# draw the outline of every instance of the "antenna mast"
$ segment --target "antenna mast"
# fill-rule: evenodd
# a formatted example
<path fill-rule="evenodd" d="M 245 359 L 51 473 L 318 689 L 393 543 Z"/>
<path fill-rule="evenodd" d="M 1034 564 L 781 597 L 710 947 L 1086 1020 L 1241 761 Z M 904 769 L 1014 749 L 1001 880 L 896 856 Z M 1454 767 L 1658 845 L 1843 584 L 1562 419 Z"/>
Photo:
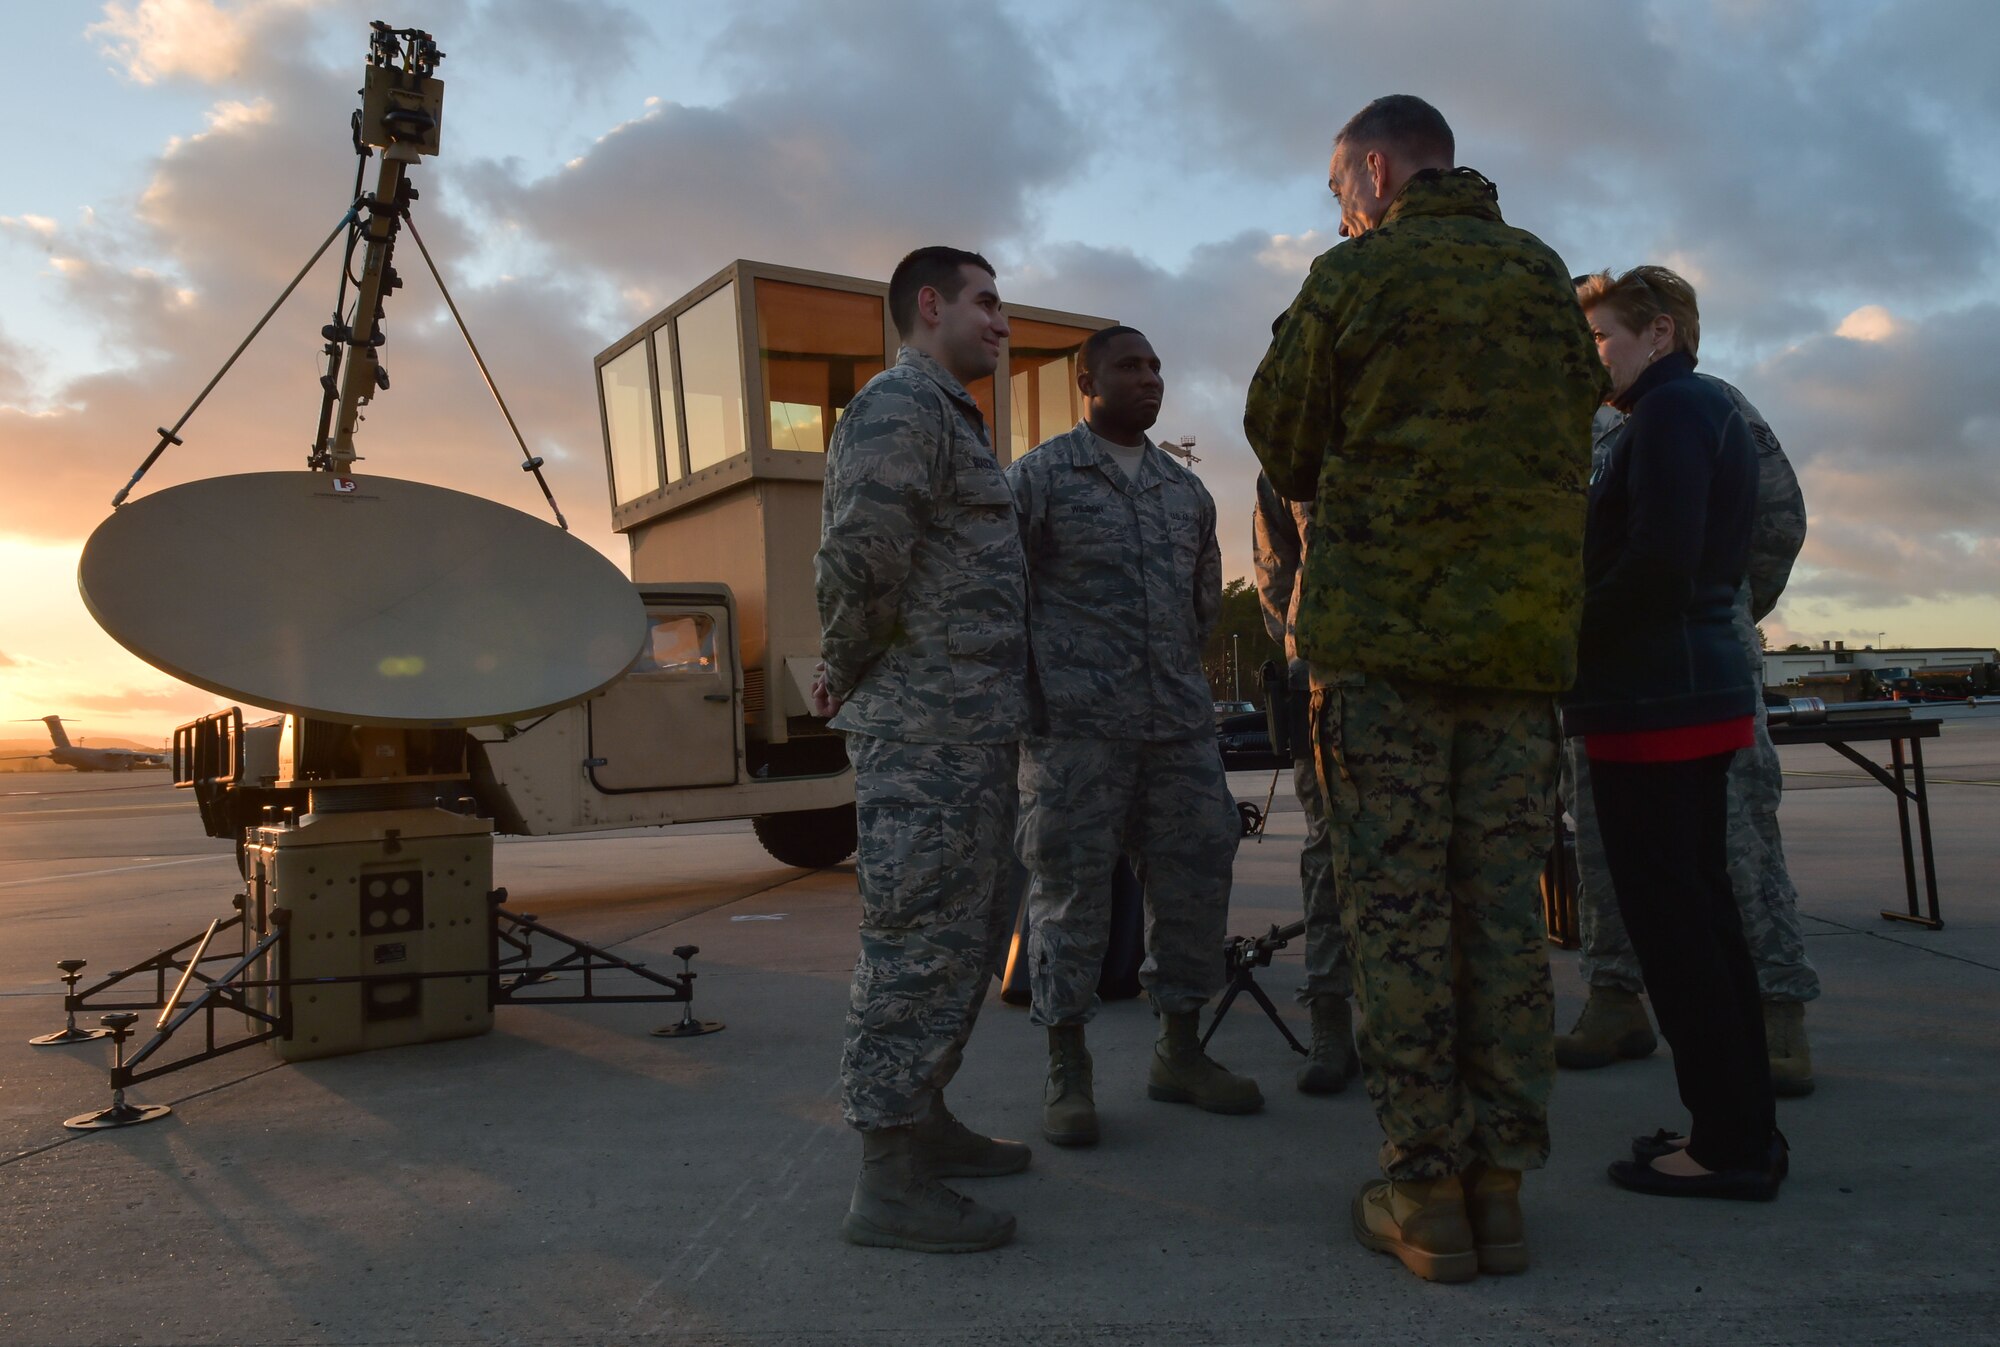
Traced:
<path fill-rule="evenodd" d="M 420 195 L 406 177 L 406 167 L 439 150 L 443 84 L 433 73 L 443 56 L 428 33 L 415 29 L 398 29 L 374 21 L 362 100 L 353 128 L 357 152 L 365 159 L 371 148 L 382 151 L 375 191 L 358 199 L 355 207 L 367 217 L 357 225 L 357 238 L 365 244 L 351 320 L 336 307 L 335 320 L 326 327 L 328 367 L 321 381 L 324 392 L 318 430 L 308 467 L 346 475 L 357 457 L 352 442 L 365 405 L 390 383 L 376 353 L 385 340 L 382 325 L 384 300 L 403 283 L 391 263 L 396 236 L 407 207 Z M 352 240 L 340 283 L 343 295 L 351 274 Z"/>

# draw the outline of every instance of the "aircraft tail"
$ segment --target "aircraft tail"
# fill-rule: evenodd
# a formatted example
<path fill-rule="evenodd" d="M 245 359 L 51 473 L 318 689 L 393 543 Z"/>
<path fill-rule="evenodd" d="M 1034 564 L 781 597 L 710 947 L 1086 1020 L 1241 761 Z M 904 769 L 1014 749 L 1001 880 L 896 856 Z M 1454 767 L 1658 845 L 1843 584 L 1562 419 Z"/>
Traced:
<path fill-rule="evenodd" d="M 42 718 L 50 733 L 53 745 L 58 748 L 67 748 L 72 746 L 65 730 L 60 716 L 53 715 Z"/>

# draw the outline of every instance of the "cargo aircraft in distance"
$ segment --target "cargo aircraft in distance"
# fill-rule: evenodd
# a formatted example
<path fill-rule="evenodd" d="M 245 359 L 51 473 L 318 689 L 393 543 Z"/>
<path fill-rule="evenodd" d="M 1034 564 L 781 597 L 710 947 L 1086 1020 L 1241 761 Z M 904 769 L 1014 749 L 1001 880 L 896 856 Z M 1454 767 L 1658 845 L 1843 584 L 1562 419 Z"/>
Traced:
<path fill-rule="evenodd" d="M 167 766 L 166 753 L 120 748 L 94 748 L 71 744 L 60 716 L 50 715 L 40 719 L 48 728 L 52 742 L 51 752 L 4 759 L 0 761 L 20 761 L 48 758 L 59 764 L 81 772 L 126 771 L 142 768 Z"/>

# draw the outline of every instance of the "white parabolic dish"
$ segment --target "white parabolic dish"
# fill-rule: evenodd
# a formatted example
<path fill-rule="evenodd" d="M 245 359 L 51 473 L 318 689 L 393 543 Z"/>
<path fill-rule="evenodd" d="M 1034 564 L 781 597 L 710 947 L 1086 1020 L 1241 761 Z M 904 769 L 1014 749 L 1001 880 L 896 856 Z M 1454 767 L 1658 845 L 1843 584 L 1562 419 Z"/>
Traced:
<path fill-rule="evenodd" d="M 552 710 L 588 697 L 618 678 L 635 659 L 646 637 L 646 614 L 635 590 L 613 563 L 586 543 L 519 510 L 450 489 L 399 479 L 296 471 L 224 476 L 171 487 L 119 508 L 96 529 L 83 550 L 78 583 L 89 612 L 112 637 L 141 659 L 195 686 L 250 704 L 346 723 L 419 726 L 490 724 Z"/>

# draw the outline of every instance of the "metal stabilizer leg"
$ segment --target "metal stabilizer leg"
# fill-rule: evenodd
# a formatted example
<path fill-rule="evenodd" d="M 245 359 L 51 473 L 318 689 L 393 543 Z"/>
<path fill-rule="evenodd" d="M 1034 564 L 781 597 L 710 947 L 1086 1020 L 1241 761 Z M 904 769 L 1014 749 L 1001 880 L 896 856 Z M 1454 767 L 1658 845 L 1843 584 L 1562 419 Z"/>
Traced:
<path fill-rule="evenodd" d="M 93 1113 L 79 1115 L 65 1120 L 63 1126 L 71 1130 L 87 1131 L 130 1126 L 155 1120 L 171 1113 L 171 1106 L 162 1104 L 133 1105 L 126 1102 L 122 1085 L 114 1085 L 112 1106 Z M 114 1053 L 113 1080 L 118 1081 L 124 1068 L 124 1044 L 139 1016 L 132 1012 L 118 1012 L 104 1015 L 102 1021 L 113 1040 Z"/>
<path fill-rule="evenodd" d="M 545 969 L 534 969 L 532 945 L 534 924 L 538 919 L 533 913 L 522 913 L 516 918 L 521 961 L 529 970 L 514 977 L 509 984 L 510 989 L 533 986 L 557 981 L 556 974 Z"/>
<path fill-rule="evenodd" d="M 62 1046 L 91 1041 L 111 1034 L 109 1029 L 81 1029 L 76 1025 L 75 1012 L 72 1007 L 76 986 L 87 961 L 75 959 L 65 959 L 57 962 L 66 986 L 66 1024 L 64 1029 L 30 1039 L 29 1044 L 36 1046 Z"/>
<path fill-rule="evenodd" d="M 689 993 L 685 1003 L 682 1019 L 676 1023 L 651 1030 L 652 1036 L 674 1038 L 698 1036 L 719 1031 L 725 1027 L 722 1022 L 695 1019 L 692 1009 L 692 986 L 695 976 L 688 962 L 699 950 L 697 946 L 685 945 L 674 948 L 672 954 L 683 962 L 682 980 Z"/>

